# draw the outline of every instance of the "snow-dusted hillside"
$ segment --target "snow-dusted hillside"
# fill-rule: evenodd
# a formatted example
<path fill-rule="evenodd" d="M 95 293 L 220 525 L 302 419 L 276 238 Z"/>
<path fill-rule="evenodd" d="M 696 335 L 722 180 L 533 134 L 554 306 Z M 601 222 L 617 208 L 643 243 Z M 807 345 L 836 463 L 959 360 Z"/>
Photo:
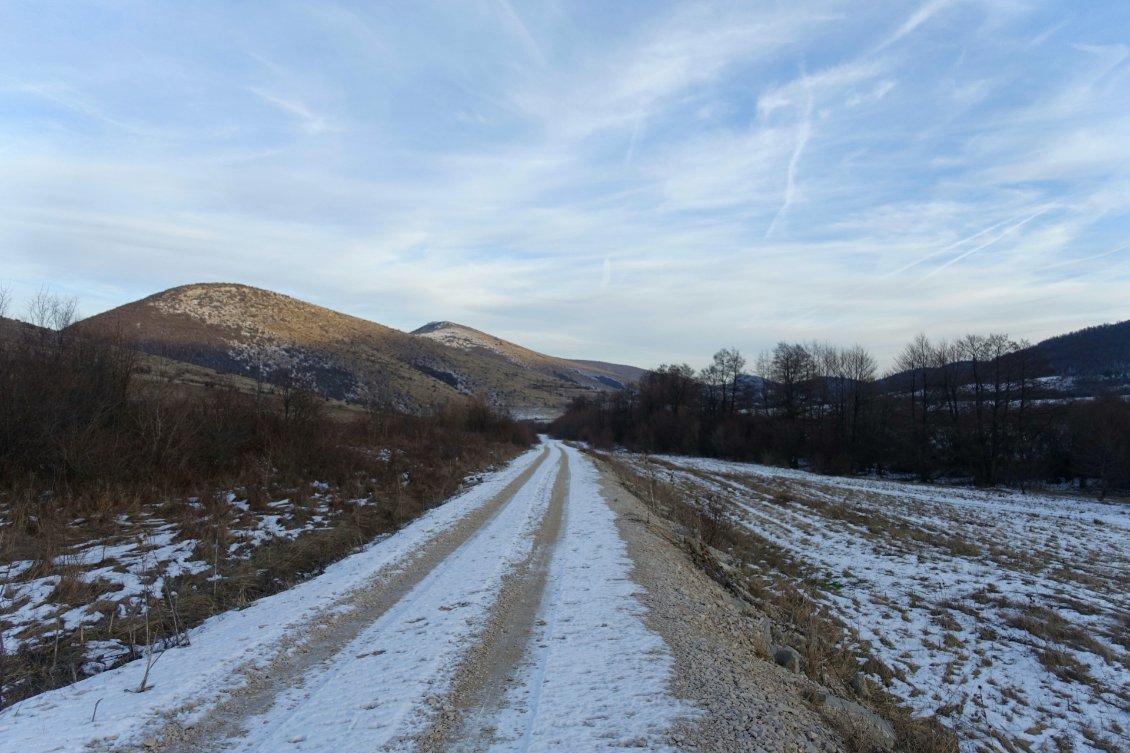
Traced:
<path fill-rule="evenodd" d="M 179 286 L 75 324 L 80 331 L 127 344 L 154 355 L 252 379 L 261 384 L 292 384 L 347 402 L 376 403 L 410 411 L 438 407 L 476 394 L 514 415 L 556 416 L 576 396 L 595 390 L 619 389 L 632 368 L 587 364 L 544 356 L 469 329 L 456 337 L 417 336 L 277 293 L 239 284 L 211 283 Z"/>

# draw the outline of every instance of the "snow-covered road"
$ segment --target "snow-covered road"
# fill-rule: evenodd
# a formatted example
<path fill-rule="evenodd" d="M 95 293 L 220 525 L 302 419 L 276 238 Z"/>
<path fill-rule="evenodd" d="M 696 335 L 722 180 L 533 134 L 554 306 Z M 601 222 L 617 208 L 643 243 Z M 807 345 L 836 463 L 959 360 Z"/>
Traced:
<path fill-rule="evenodd" d="M 142 660 L 0 711 L 0 751 L 156 750 L 175 751 L 282 751 L 589 750 L 623 745 L 663 751 L 671 723 L 690 710 L 668 695 L 672 659 L 664 642 L 644 627 L 626 552 L 590 461 L 573 449 L 551 441 L 401 531 L 334 565 L 322 576 L 240 611 L 219 616 L 193 631 L 191 646 L 165 651 L 151 667 L 148 690 L 137 692 L 146 666 Z"/>

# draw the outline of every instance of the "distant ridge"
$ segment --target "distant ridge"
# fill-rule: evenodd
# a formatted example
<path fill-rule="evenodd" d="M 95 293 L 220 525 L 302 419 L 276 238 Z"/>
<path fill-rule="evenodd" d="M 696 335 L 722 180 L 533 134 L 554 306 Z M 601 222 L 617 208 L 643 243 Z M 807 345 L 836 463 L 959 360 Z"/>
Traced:
<path fill-rule="evenodd" d="M 1055 374 L 1067 376 L 1098 376 L 1130 373 L 1130 320 L 1118 323 L 1093 326 L 1044 340 L 1032 348 Z"/>
<path fill-rule="evenodd" d="M 1009 356 L 1013 359 L 1022 359 L 1028 364 L 1029 376 L 1041 376 L 1041 397 L 1066 399 L 1096 396 L 1105 392 L 1130 393 L 1130 320 L 1117 323 L 1097 325 L 1049 338 Z M 899 372 L 883 378 L 880 382 L 886 384 L 900 384 L 905 381 L 907 372 Z M 964 378 L 971 378 L 967 362 L 959 362 Z"/>

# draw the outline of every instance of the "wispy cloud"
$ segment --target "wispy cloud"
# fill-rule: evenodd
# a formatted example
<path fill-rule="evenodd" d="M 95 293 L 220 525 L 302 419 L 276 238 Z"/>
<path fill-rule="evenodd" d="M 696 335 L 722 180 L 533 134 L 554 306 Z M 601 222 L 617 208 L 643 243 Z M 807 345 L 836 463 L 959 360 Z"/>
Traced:
<path fill-rule="evenodd" d="M 4 87 L 9 91 L 25 94 L 43 99 L 84 117 L 129 133 L 139 135 L 143 134 L 145 130 L 109 114 L 96 104 L 67 84 L 54 83 L 26 82 Z"/>
<path fill-rule="evenodd" d="M 956 0 L 928 0 L 916 10 L 889 36 L 878 45 L 876 50 L 880 51 L 892 45 L 913 33 L 944 9 L 954 4 Z"/>
<path fill-rule="evenodd" d="M 346 0 L 286 4 L 265 19 L 248 7 L 206 0 L 188 10 L 165 6 L 123 25 L 112 5 L 75 3 L 51 21 L 28 10 L 6 10 L 23 33 L 0 47 L 0 159 L 0 257 L 15 292 L 52 278 L 69 289 L 98 291 L 87 313 L 204 276 L 272 287 L 405 329 L 439 318 L 459 320 L 554 352 L 641 363 L 703 361 L 721 344 L 735 343 L 750 355 L 782 338 L 861 342 L 884 358 L 920 329 L 943 337 L 986 326 L 1033 338 L 1123 316 L 1130 264 L 1125 248 L 1130 151 L 1124 131 L 1130 109 L 1130 54 L 1107 30 L 1130 27 L 1130 6 L 987 0 L 857 3 L 833 0 L 748 6 L 726 2 L 619 4 L 417 3 L 395 8 Z"/>
<path fill-rule="evenodd" d="M 273 94 L 258 87 L 250 86 L 246 89 L 261 99 L 297 119 L 302 131 L 309 135 L 317 135 L 336 129 L 325 117 L 313 111 L 303 103 L 293 99 L 289 99 Z"/>

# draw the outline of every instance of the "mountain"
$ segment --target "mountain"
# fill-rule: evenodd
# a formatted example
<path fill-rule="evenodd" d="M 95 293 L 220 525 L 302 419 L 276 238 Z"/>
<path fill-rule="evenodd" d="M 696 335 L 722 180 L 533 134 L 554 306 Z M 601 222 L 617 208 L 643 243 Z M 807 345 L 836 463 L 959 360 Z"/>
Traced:
<path fill-rule="evenodd" d="M 572 398 L 589 391 L 612 389 L 622 383 L 610 371 L 587 379 L 562 367 L 557 370 L 532 366 L 560 361 L 500 341 L 513 352 L 526 351 L 529 359 L 510 359 L 476 349 L 449 346 L 436 338 L 414 335 L 266 290 L 226 282 L 179 286 L 74 324 L 81 332 L 130 345 L 148 353 L 268 383 L 295 382 L 329 397 L 352 402 L 374 401 L 400 409 L 421 410 L 477 394 L 518 416 L 550 416 L 559 413 Z"/>
<path fill-rule="evenodd" d="M 443 321 L 430 323 L 412 332 L 416 336 L 424 338 L 496 361 L 512 364 L 543 375 L 592 389 L 612 388 L 620 389 L 630 382 L 638 381 L 644 370 L 635 367 L 611 364 L 600 362 L 563 359 L 545 355 L 466 326 L 450 322 Z"/>

